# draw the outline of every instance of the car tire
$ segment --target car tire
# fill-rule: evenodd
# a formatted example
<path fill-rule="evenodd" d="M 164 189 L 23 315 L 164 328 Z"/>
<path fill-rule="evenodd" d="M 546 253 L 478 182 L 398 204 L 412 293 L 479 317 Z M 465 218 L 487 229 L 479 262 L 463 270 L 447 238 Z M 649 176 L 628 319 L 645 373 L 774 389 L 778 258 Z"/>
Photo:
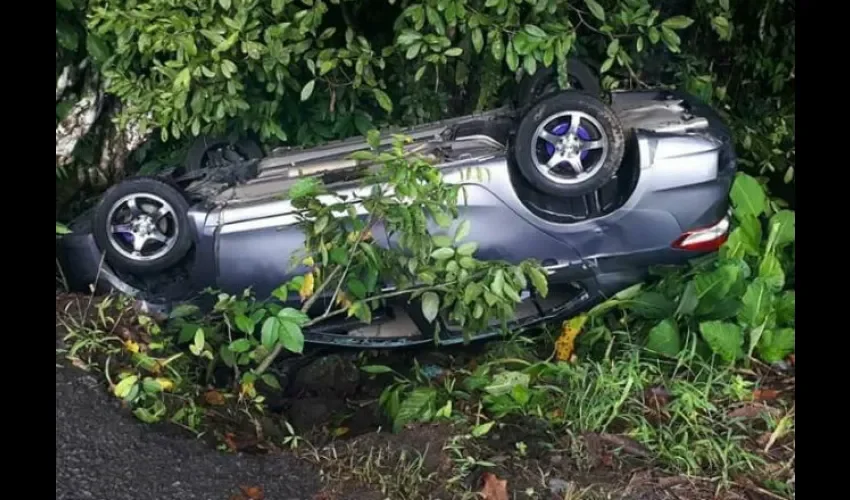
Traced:
<path fill-rule="evenodd" d="M 193 143 L 188 152 L 184 164 L 185 173 L 192 173 L 206 168 L 210 168 L 208 154 L 219 149 L 228 149 L 235 153 L 243 160 L 259 159 L 264 156 L 262 148 L 258 142 L 250 139 L 235 139 L 223 137 L 199 136 Z"/>
<path fill-rule="evenodd" d="M 540 68 L 532 75 L 525 75 L 518 86 L 516 104 L 519 109 L 525 109 L 546 95 L 560 91 L 557 81 L 557 72 L 554 66 Z M 568 79 L 571 89 L 579 91 L 595 96 L 600 96 L 602 92 L 600 80 L 596 72 L 578 58 L 569 58 L 567 64 Z"/>
<path fill-rule="evenodd" d="M 623 160 L 625 141 L 623 127 L 614 112 L 599 99 L 578 91 L 563 91 L 543 98 L 526 111 L 521 118 L 513 143 L 514 159 L 520 172 L 534 188 L 549 195 L 572 197 L 590 193 L 600 188 L 613 177 Z"/>
<path fill-rule="evenodd" d="M 93 212 L 93 235 L 107 262 L 118 271 L 145 274 L 160 272 L 177 264 L 186 256 L 193 244 L 188 214 L 189 205 L 182 193 L 168 183 L 152 178 L 137 178 L 124 181 L 107 190 Z"/>

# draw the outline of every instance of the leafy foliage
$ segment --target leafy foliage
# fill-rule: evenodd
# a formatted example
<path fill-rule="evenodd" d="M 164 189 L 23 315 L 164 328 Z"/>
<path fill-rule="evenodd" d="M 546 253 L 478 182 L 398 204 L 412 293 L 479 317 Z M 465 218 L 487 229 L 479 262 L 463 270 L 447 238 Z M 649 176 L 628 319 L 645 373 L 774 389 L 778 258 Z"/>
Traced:
<path fill-rule="evenodd" d="M 649 322 L 646 342 L 647 348 L 667 356 L 676 357 L 686 346 L 707 347 L 723 359 L 731 362 L 755 355 L 770 363 L 782 360 L 794 350 L 794 292 L 792 284 L 794 266 L 795 212 L 788 210 L 772 211 L 763 187 L 753 177 L 741 173 L 735 179 L 731 192 L 736 226 L 717 255 L 695 263 L 689 271 L 668 273 L 659 281 L 629 298 L 616 298 L 596 310 L 604 314 L 614 304 Z"/>

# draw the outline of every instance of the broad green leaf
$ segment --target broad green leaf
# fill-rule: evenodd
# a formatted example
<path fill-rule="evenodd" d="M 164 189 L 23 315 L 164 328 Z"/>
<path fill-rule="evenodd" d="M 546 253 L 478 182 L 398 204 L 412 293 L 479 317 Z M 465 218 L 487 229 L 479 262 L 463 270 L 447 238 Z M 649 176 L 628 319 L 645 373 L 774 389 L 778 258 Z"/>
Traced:
<path fill-rule="evenodd" d="M 254 319 L 242 314 L 240 314 L 235 317 L 235 324 L 238 330 L 250 335 L 254 332 L 255 324 Z"/>
<path fill-rule="evenodd" d="M 301 101 L 306 101 L 312 94 L 315 86 L 316 80 L 314 79 L 308 82 L 304 86 L 301 91 L 300 95 Z"/>
<path fill-rule="evenodd" d="M 435 250 L 431 253 L 431 258 L 438 260 L 447 260 L 455 255 L 455 249 L 448 247 L 442 247 L 444 248 L 439 248 Z"/>
<path fill-rule="evenodd" d="M 377 88 L 373 88 L 373 94 L 375 98 L 381 107 L 387 112 L 392 112 L 393 108 L 393 104 L 389 96 L 383 91 Z"/>
<path fill-rule="evenodd" d="M 478 248 L 478 244 L 475 242 L 468 242 L 461 245 L 457 248 L 456 253 L 461 256 L 469 257 L 469 256 L 473 255 Z"/>
<path fill-rule="evenodd" d="M 280 310 L 276 315 L 280 320 L 292 322 L 300 326 L 305 324 L 309 320 L 309 316 L 305 313 L 299 310 L 289 307 Z"/>
<path fill-rule="evenodd" d="M 537 63 L 533 55 L 526 55 L 523 59 L 523 67 L 527 75 L 533 75 L 536 71 L 537 67 Z"/>
<path fill-rule="evenodd" d="M 280 333 L 280 321 L 277 317 L 273 316 L 266 319 L 263 324 L 261 332 L 261 344 L 268 349 L 273 348 L 279 337 Z"/>
<path fill-rule="evenodd" d="M 755 327 L 761 324 L 767 319 L 767 315 L 771 312 L 774 297 L 773 292 L 765 281 L 761 278 L 756 278 L 753 282 L 749 284 L 745 293 L 741 301 L 742 306 L 737 315 L 739 321 L 743 324 Z"/>
<path fill-rule="evenodd" d="M 205 337 L 203 328 L 198 328 L 195 333 L 192 346 L 196 352 L 194 353 L 198 354 L 204 348 L 205 344 Z"/>
<path fill-rule="evenodd" d="M 461 55 L 463 51 L 462 49 L 458 47 L 454 47 L 449 49 L 444 52 L 444 55 L 448 57 L 456 57 Z"/>
<path fill-rule="evenodd" d="M 546 32 L 537 26 L 532 24 L 527 24 L 524 28 L 527 33 L 532 36 L 538 38 L 545 38 L 548 36 Z"/>
<path fill-rule="evenodd" d="M 513 42 L 509 42 L 506 48 L 506 53 L 505 60 L 508 66 L 511 71 L 516 71 L 518 67 L 519 63 L 518 56 L 513 46 Z"/>
<path fill-rule="evenodd" d="M 738 266 L 732 264 L 728 264 L 706 273 L 700 273 L 693 279 L 696 290 L 697 296 L 700 302 L 710 306 L 712 302 L 723 299 L 738 279 L 740 271 Z"/>
<path fill-rule="evenodd" d="M 623 301 L 635 298 L 642 290 L 644 285 L 643 283 L 639 283 L 628 287 L 620 291 L 614 295 L 615 299 Z"/>
<path fill-rule="evenodd" d="M 662 25 L 670 29 L 677 30 L 685 29 L 695 22 L 690 18 L 686 16 L 679 15 L 667 19 L 663 21 Z"/>
<path fill-rule="evenodd" d="M 231 368 L 236 365 L 236 359 L 233 351 L 226 345 L 222 344 L 219 349 L 219 355 L 225 365 Z"/>
<path fill-rule="evenodd" d="M 502 296 L 503 292 L 504 280 L 504 275 L 503 270 L 499 269 L 496 272 L 490 286 L 490 290 L 494 295 L 498 296 Z"/>
<path fill-rule="evenodd" d="M 686 285 L 678 304 L 675 314 L 678 316 L 687 316 L 693 314 L 699 304 L 699 297 L 697 293 L 696 285 L 693 281 L 689 281 Z"/>
<path fill-rule="evenodd" d="M 785 281 L 785 273 L 779 260 L 774 254 L 767 254 L 764 257 L 759 266 L 759 277 L 765 281 L 769 287 L 776 291 L 780 290 L 784 287 Z"/>
<path fill-rule="evenodd" d="M 676 308 L 676 304 L 662 294 L 657 292 L 642 292 L 634 298 L 624 303 L 636 314 L 647 319 L 663 319 L 668 317 L 673 314 Z"/>
<path fill-rule="evenodd" d="M 430 323 L 436 318 L 439 311 L 439 302 L 440 304 L 439 296 L 434 292 L 425 292 L 422 296 L 421 302 L 422 312 L 426 320 Z"/>
<path fill-rule="evenodd" d="M 400 404 L 394 419 L 394 432 L 398 432 L 408 423 L 419 419 L 432 402 L 436 396 L 436 389 L 425 387 L 420 387 L 413 390 Z"/>
<path fill-rule="evenodd" d="M 303 351 L 305 341 L 301 327 L 297 324 L 288 320 L 280 320 L 279 336 L 279 340 L 285 349 L 291 352 L 301 354 Z"/>
<path fill-rule="evenodd" d="M 218 0 L 219 3 L 223 9 L 227 10 L 230 8 L 231 4 L 231 0 Z"/>
<path fill-rule="evenodd" d="M 101 65 L 107 61 L 111 55 L 109 47 L 104 40 L 93 33 L 89 32 L 86 38 L 86 50 L 95 62 L 99 65 Z"/>
<path fill-rule="evenodd" d="M 62 235 L 66 234 L 70 234 L 72 232 L 68 227 L 63 224 L 56 222 L 56 233 L 57 235 L 62 234 Z"/>
<path fill-rule="evenodd" d="M 365 299 L 367 292 L 367 288 L 365 284 L 360 280 L 356 278 L 352 278 L 347 281 L 347 289 L 358 299 Z"/>
<path fill-rule="evenodd" d="M 528 273 L 531 279 L 533 285 L 535 289 L 540 297 L 545 298 L 548 294 L 548 279 L 544 273 L 538 268 L 535 267 L 530 269 Z"/>
<path fill-rule="evenodd" d="M 728 362 L 734 361 L 743 357 L 744 353 L 742 348 L 744 344 L 744 336 L 741 327 L 736 324 L 732 323 L 717 321 L 700 322 L 699 328 L 703 338 L 712 351 Z"/>
<path fill-rule="evenodd" d="M 758 353 L 762 360 L 768 363 L 774 363 L 783 360 L 795 350 L 795 330 L 790 328 L 784 328 L 782 329 L 765 331 L 760 340 L 758 348 Z"/>
<path fill-rule="evenodd" d="M 755 178 L 746 174 L 740 173 L 736 176 L 731 189 L 730 196 L 735 209 L 736 216 L 741 219 L 747 216 L 759 217 L 765 210 L 767 205 L 767 198 L 763 187 Z"/>
<path fill-rule="evenodd" d="M 781 210 L 772 216 L 769 222 L 769 239 L 777 248 L 782 246 L 795 241 L 795 212 L 790 210 Z"/>
<path fill-rule="evenodd" d="M 505 55 L 505 47 L 502 38 L 501 34 L 497 31 L 491 31 L 494 35 L 490 46 L 492 55 L 496 61 L 500 62 L 504 59 Z"/>
<path fill-rule="evenodd" d="M 454 239 L 455 242 L 459 242 L 466 238 L 469 235 L 470 231 L 471 224 L 469 220 L 465 220 L 461 222 L 456 231 Z"/>
<path fill-rule="evenodd" d="M 681 339 L 677 323 L 671 319 L 665 319 L 652 328 L 648 335 L 646 347 L 650 350 L 671 357 L 675 357 L 681 351 Z"/>
<path fill-rule="evenodd" d="M 242 353 L 248 351 L 251 347 L 251 341 L 245 338 L 236 340 L 229 345 L 230 350 L 236 353 Z"/>
<path fill-rule="evenodd" d="M 594 0 L 584 0 L 585 4 L 588 8 L 594 17 L 595 17 L 599 20 L 604 22 L 606 18 L 605 12 L 603 8 L 599 3 Z"/>

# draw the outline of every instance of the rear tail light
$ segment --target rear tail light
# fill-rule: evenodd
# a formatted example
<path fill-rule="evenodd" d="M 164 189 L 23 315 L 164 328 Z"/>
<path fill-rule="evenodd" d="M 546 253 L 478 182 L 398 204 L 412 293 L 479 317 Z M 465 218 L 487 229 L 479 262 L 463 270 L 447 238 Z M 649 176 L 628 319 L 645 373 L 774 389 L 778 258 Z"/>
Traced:
<path fill-rule="evenodd" d="M 709 252 L 718 250 L 727 239 L 730 226 L 730 217 L 726 216 L 718 222 L 711 226 L 690 231 L 684 233 L 672 243 L 672 247 L 681 250 L 700 252 Z"/>

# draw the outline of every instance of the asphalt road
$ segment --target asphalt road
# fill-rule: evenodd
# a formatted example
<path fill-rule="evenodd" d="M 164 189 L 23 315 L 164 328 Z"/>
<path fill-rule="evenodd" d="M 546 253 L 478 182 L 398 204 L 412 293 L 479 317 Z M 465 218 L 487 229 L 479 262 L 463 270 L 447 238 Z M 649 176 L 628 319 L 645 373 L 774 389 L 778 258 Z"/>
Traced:
<path fill-rule="evenodd" d="M 242 487 L 263 487 L 265 500 L 282 500 L 309 499 L 320 489 L 317 471 L 289 455 L 267 456 L 230 455 L 218 452 L 207 445 L 188 436 L 165 433 L 144 425 L 119 408 L 118 402 L 109 396 L 95 378 L 73 367 L 56 367 L 56 500 L 196 500 L 227 500 Z"/>

